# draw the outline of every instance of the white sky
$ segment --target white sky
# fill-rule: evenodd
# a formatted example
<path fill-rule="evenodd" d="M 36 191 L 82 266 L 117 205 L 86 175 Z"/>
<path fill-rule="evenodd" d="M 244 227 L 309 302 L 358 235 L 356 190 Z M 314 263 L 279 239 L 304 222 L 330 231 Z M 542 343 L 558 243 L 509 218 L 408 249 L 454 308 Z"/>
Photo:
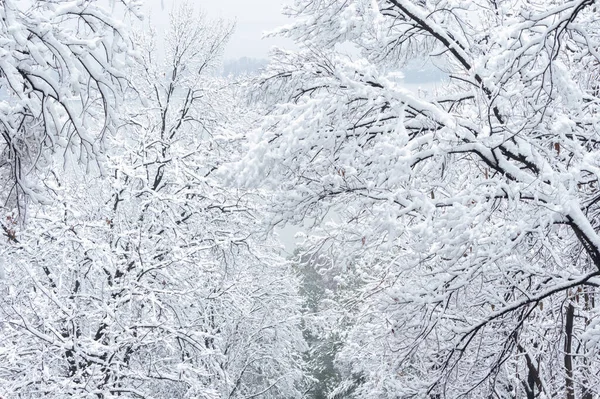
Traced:
<path fill-rule="evenodd" d="M 251 57 L 256 58 L 265 58 L 272 46 L 287 47 L 291 46 L 291 42 L 280 38 L 274 38 L 262 39 L 263 32 L 275 29 L 280 26 L 290 23 L 289 19 L 281 13 L 284 0 L 187 0 L 192 4 L 205 12 L 209 18 L 222 18 L 236 21 L 236 29 L 225 51 L 225 58 Z M 159 29 L 168 25 L 168 15 L 173 6 L 181 4 L 182 0 L 144 0 L 151 13 L 151 22 Z"/>

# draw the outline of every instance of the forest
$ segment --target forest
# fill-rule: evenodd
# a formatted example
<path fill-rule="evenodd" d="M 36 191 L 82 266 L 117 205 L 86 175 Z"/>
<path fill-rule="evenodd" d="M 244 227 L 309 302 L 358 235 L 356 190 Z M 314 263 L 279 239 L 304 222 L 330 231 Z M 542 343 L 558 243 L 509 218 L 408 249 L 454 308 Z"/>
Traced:
<path fill-rule="evenodd" d="M 168 11 L 169 27 L 164 31 L 151 25 L 141 0 L 0 0 L 0 398 L 199 399 L 523 399 L 600 399 L 600 224 L 600 1 L 589 0 L 285 0 L 284 12 L 290 23 L 269 34 L 293 41 L 293 47 L 273 49 L 266 63 L 246 59 L 228 67 L 233 71 L 254 64 L 258 73 L 223 74 L 223 55 L 236 23 L 209 15 L 193 2 L 182 3 Z M 408 86 L 403 72 L 416 62 L 428 67 L 438 83 L 421 91 Z M 294 254 L 286 253 L 281 232 L 288 225 L 297 229 Z"/>

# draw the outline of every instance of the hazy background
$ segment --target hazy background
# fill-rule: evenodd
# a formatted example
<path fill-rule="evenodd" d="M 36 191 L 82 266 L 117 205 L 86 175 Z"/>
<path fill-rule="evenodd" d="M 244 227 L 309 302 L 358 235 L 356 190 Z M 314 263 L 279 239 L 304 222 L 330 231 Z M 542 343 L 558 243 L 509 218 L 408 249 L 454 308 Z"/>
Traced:
<path fill-rule="evenodd" d="M 291 49 L 296 48 L 291 40 L 281 38 L 265 37 L 265 33 L 292 22 L 289 18 L 282 13 L 284 6 L 293 0 L 186 0 L 199 10 L 203 10 L 208 19 L 225 19 L 236 23 L 234 32 L 224 52 L 224 73 L 251 72 L 265 64 L 270 50 L 275 46 Z M 444 74 L 431 66 L 424 66 L 418 61 L 403 70 L 405 77 L 404 81 L 410 89 L 417 89 L 421 86 L 439 82 L 444 78 Z M 168 28 L 170 11 L 185 1 L 185 0 L 145 0 L 145 6 L 150 16 L 150 22 L 158 32 L 159 36 Z"/>
<path fill-rule="evenodd" d="M 195 0 L 189 2 L 199 9 L 203 9 L 210 19 L 222 18 L 236 22 L 236 29 L 227 47 L 224 55 L 225 59 L 232 59 L 244 57 L 257 58 L 266 58 L 270 49 L 274 46 L 287 47 L 291 46 L 291 41 L 279 38 L 268 38 L 261 40 L 264 32 L 273 30 L 278 27 L 290 23 L 289 19 L 282 14 L 283 0 Z M 151 23 L 160 31 L 161 26 L 166 29 L 168 25 L 168 15 L 172 8 L 183 2 L 178 0 L 145 0 L 145 4 L 151 14 Z"/>

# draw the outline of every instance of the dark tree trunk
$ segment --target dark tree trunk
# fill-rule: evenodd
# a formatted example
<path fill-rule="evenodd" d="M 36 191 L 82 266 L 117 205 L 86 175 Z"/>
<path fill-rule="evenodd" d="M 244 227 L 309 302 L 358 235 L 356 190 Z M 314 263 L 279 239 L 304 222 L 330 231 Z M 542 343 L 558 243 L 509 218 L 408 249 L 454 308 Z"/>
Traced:
<path fill-rule="evenodd" d="M 575 394 L 573 376 L 572 353 L 572 338 L 573 330 L 574 306 L 569 302 L 566 312 L 565 332 L 564 351 L 564 363 L 566 374 L 565 386 L 566 390 L 566 399 L 575 399 Z"/>

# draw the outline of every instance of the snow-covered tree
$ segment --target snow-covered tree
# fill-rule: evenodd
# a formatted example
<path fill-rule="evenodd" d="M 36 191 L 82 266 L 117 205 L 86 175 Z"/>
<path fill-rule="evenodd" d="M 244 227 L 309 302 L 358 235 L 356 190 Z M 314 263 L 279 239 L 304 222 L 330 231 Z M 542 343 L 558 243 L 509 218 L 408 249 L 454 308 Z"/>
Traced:
<path fill-rule="evenodd" d="M 331 260 L 321 271 L 342 286 L 354 287 L 347 299 L 338 301 L 345 339 L 336 363 L 348 379 L 335 391 L 359 398 L 551 397 L 590 398 L 598 393 L 599 309 L 594 301 L 600 284 L 599 185 L 600 166 L 599 135 L 600 10 L 595 1 L 547 2 L 519 1 L 296 0 L 287 11 L 297 19 L 280 33 L 296 40 L 301 49 L 295 52 L 279 51 L 253 92 L 255 101 L 262 101 L 265 109 L 264 125 L 248 140 L 248 156 L 232 170 L 239 185 L 264 185 L 275 191 L 272 224 L 308 222 L 314 226 L 305 244 L 315 253 L 327 253 Z M 451 78 L 441 89 L 416 94 L 403 86 L 400 69 L 413 58 L 428 59 Z"/>
<path fill-rule="evenodd" d="M 5 279 L 0 282 L 3 294 L 0 300 L 0 395 L 27 398 L 51 397 L 210 398 L 301 398 L 304 375 L 301 356 L 304 346 L 299 316 L 301 303 L 297 293 L 297 281 L 272 239 L 259 231 L 258 219 L 265 209 L 259 193 L 223 188 L 213 172 L 225 161 L 237 159 L 238 139 L 222 127 L 225 123 L 246 125 L 249 113 L 236 102 L 238 88 L 211 77 L 209 71 L 218 66 L 219 57 L 232 29 L 228 23 L 208 21 L 186 6 L 173 13 L 171 28 L 165 38 L 165 53 L 159 53 L 150 34 L 140 34 L 136 39 L 142 63 L 125 72 L 136 89 L 118 117 L 126 122 L 106 141 L 106 177 L 84 175 L 47 183 L 54 200 L 52 207 L 35 206 L 26 225 L 14 234 L 9 246 L 2 248 Z"/>
<path fill-rule="evenodd" d="M 118 125 L 117 112 L 122 91 L 127 85 L 127 78 L 123 72 L 134 58 L 132 45 L 123 21 L 115 18 L 105 2 L 94 1 L 3 0 L 0 4 L 0 38 L 2 49 L 0 53 L 0 130 L 2 134 L 0 176 L 3 192 L 0 200 L 11 209 L 15 208 L 22 215 L 27 197 L 44 201 L 43 182 L 35 178 L 39 171 L 44 175 L 53 153 L 62 153 L 65 166 L 81 165 L 85 168 L 94 166 L 102 152 L 103 138 L 114 133 Z M 113 10 L 124 15 L 139 15 L 139 6 L 136 1 L 122 0 L 118 4 L 113 1 Z"/>

